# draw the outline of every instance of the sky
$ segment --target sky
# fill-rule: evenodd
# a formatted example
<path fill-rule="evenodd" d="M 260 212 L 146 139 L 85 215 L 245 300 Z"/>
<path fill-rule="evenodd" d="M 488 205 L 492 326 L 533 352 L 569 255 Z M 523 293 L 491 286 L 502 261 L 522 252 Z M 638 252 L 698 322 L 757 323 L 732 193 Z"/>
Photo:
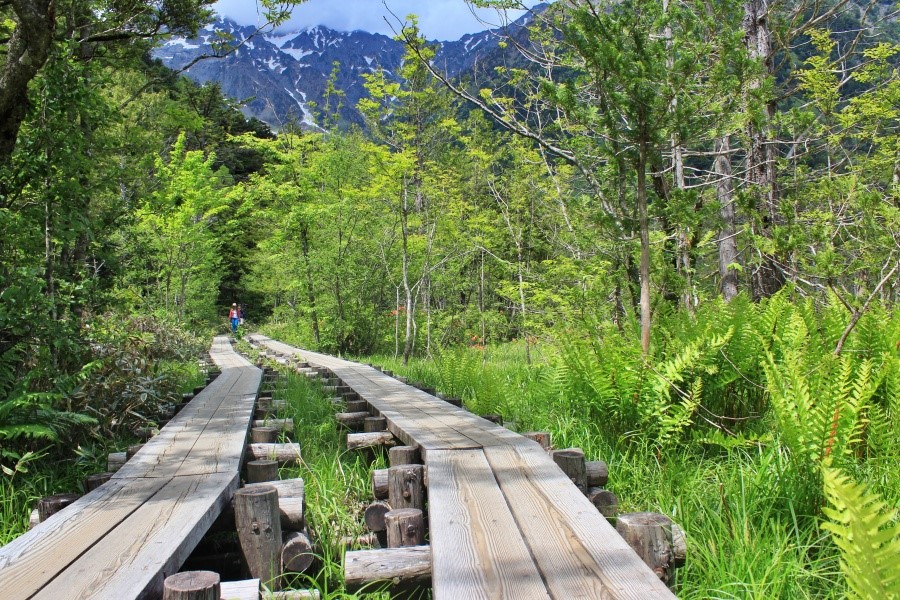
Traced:
<path fill-rule="evenodd" d="M 388 18 L 396 30 L 400 30 L 396 19 L 390 15 L 391 11 L 401 20 L 411 13 L 418 15 L 420 28 L 426 39 L 455 40 L 467 33 L 474 33 L 498 26 L 502 22 L 496 11 L 491 9 L 478 9 L 478 14 L 487 24 L 480 22 L 464 0 L 309 0 L 294 9 L 291 21 L 279 29 L 286 31 L 297 30 L 318 25 L 325 25 L 333 29 L 344 31 L 362 30 L 392 36 L 394 32 L 384 18 Z M 219 14 L 230 18 L 243 25 L 258 24 L 260 11 L 255 0 L 221 0 L 213 6 Z M 511 21 L 521 15 L 522 11 L 508 11 Z M 538 4 L 537 0 L 525 2 L 529 7 Z"/>

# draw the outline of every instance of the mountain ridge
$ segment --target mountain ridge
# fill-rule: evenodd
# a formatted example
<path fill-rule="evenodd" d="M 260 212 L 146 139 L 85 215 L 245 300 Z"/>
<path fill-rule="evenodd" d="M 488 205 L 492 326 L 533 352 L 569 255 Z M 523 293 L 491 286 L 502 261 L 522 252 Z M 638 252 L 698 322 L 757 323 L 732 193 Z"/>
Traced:
<path fill-rule="evenodd" d="M 367 94 L 362 75 L 382 69 L 390 76 L 401 66 L 404 54 L 404 44 L 382 34 L 357 30 L 350 32 L 338 31 L 323 25 L 310 26 L 297 31 L 259 34 L 254 26 L 244 26 L 226 18 L 219 17 L 191 38 L 174 37 L 153 51 L 152 56 L 171 69 L 183 69 L 200 56 L 213 54 L 214 45 L 223 39 L 246 40 L 225 57 L 200 60 L 185 71 L 186 76 L 198 83 L 217 82 L 223 94 L 239 102 L 244 116 L 258 118 L 277 131 L 293 121 L 306 129 L 321 129 L 319 114 L 325 100 L 327 86 L 334 70 L 334 87 L 345 95 L 336 115 L 340 126 L 363 125 L 363 119 L 355 105 Z M 460 77 L 472 70 L 477 62 L 501 51 L 500 41 L 503 36 L 503 28 L 467 34 L 454 41 L 431 41 L 437 48 L 435 60 L 452 78 Z M 526 15 L 506 27 L 520 28 L 530 23 L 531 15 Z"/>

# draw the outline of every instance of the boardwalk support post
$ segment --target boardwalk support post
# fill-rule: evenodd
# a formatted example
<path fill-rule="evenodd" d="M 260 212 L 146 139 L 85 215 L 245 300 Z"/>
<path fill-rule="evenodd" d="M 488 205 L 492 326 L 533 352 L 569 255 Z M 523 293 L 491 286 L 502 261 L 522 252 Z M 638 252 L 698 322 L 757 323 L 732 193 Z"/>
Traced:
<path fill-rule="evenodd" d="M 398 466 L 412 464 L 422 464 L 421 454 L 419 446 L 397 446 L 389 449 L 389 460 L 390 466 Z"/>
<path fill-rule="evenodd" d="M 603 487 L 608 483 L 609 472 L 607 464 L 603 461 L 588 461 L 585 466 L 586 468 L 586 478 L 588 487 Z"/>
<path fill-rule="evenodd" d="M 389 548 L 394 548 L 420 545 L 424 543 L 424 520 L 422 510 L 414 508 L 390 510 L 384 516 L 387 535 L 387 543 Z"/>
<path fill-rule="evenodd" d="M 77 500 L 80 496 L 79 494 L 69 493 L 64 493 L 43 497 L 38 504 L 39 520 L 41 522 L 65 508 Z"/>
<path fill-rule="evenodd" d="M 219 574 L 209 571 L 186 571 L 165 578 L 163 600 L 219 600 L 221 596 Z"/>
<path fill-rule="evenodd" d="M 586 465 L 584 453 L 580 448 L 568 448 L 570 449 L 557 450 L 553 451 L 552 456 L 553 460 L 569 478 L 583 493 L 587 493 L 587 486 Z"/>
<path fill-rule="evenodd" d="M 252 443 L 277 443 L 279 430 L 275 427 L 263 426 L 256 426 L 251 428 L 251 439 Z"/>
<path fill-rule="evenodd" d="M 397 443 L 393 434 L 387 431 L 375 431 L 377 432 L 359 433 L 349 433 L 347 436 L 347 450 L 354 450 L 384 446 L 390 447 Z"/>
<path fill-rule="evenodd" d="M 278 480 L 278 461 L 274 460 L 253 460 L 246 463 L 247 479 L 248 483 L 259 483 Z"/>
<path fill-rule="evenodd" d="M 239 489 L 235 493 L 235 521 L 240 544 L 252 577 L 260 579 L 265 585 L 274 590 L 280 589 L 282 536 L 278 504 L 278 491 L 272 486 L 253 486 Z"/>
<path fill-rule="evenodd" d="M 663 582 L 670 586 L 674 584 L 675 577 L 676 559 L 675 544 L 673 544 L 673 523 L 669 517 L 658 513 L 646 512 L 620 514 L 617 520 L 616 530 Z M 683 534 L 679 528 L 680 537 L 683 542 Z M 680 555 L 685 553 L 679 549 Z"/>
<path fill-rule="evenodd" d="M 372 485 L 373 497 L 377 500 L 387 500 L 389 497 L 389 469 L 377 469 L 372 471 L 371 479 Z"/>
<path fill-rule="evenodd" d="M 431 587 L 431 546 L 416 546 L 401 548 L 365 550 L 347 552 L 345 556 L 345 583 L 348 591 L 357 591 L 375 582 L 384 581 L 392 582 L 391 591 L 416 589 Z"/>
<path fill-rule="evenodd" d="M 403 465 L 388 468 L 389 492 L 388 496 L 390 505 L 395 509 L 412 508 L 422 509 L 424 505 L 424 467 L 420 465 Z"/>
<path fill-rule="evenodd" d="M 315 557 L 312 544 L 306 534 L 299 532 L 290 532 L 284 534 L 281 555 L 284 572 L 295 572 L 300 573 L 304 572 L 313 564 Z"/>
<path fill-rule="evenodd" d="M 543 431 L 534 431 L 532 432 L 527 432 L 522 434 L 523 437 L 530 439 L 538 443 L 544 450 L 549 451 L 551 448 L 551 433 Z"/>
<path fill-rule="evenodd" d="M 365 509 L 364 516 L 365 523 L 368 529 L 373 532 L 380 532 L 385 531 L 386 527 L 385 522 L 385 514 L 392 510 L 390 504 L 382 500 L 376 500 Z"/>

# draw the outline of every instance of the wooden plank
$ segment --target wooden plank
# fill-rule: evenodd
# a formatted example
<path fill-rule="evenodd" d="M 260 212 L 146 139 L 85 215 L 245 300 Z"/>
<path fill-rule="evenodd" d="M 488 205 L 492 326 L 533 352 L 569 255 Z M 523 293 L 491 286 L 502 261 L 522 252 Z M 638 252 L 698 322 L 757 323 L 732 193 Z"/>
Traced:
<path fill-rule="evenodd" d="M 245 438 L 253 413 L 255 390 L 261 378 L 261 371 L 253 367 L 225 368 L 221 375 L 199 394 L 128 462 L 114 475 L 115 479 L 197 475 L 208 473 L 237 471 L 240 467 Z"/>
<path fill-rule="evenodd" d="M 0 548 L 0 589 L 4 600 L 22 600 L 29 598 L 89 549 L 100 539 L 123 522 L 146 501 L 154 496 L 168 481 L 164 479 L 153 479 L 134 482 L 112 480 L 83 497 L 56 515 Z"/>
<path fill-rule="evenodd" d="M 601 598 L 634 599 L 675 598 L 673 594 L 615 531 L 593 505 L 563 473 L 543 450 L 518 447 L 489 447 L 483 451 L 504 494 L 506 501 L 551 593 L 554 598 Z"/>
<path fill-rule="evenodd" d="M 221 582 L 220 587 L 221 600 L 259 600 L 260 596 L 260 583 L 259 579 L 250 579 L 250 580 L 227 582 Z"/>
<path fill-rule="evenodd" d="M 524 600 L 549 598 L 540 574 L 512 516 L 483 452 L 479 450 L 449 450 L 430 452 L 427 462 L 429 489 L 429 518 L 432 553 L 432 575 L 435 600 L 455 600 L 460 598 L 493 600 L 498 599 Z"/>
<path fill-rule="evenodd" d="M 165 577 L 176 572 L 226 505 L 238 485 L 237 472 L 228 474 L 216 474 L 173 478 L 155 495 L 144 503 L 98 543 L 91 547 L 70 566 L 32 597 L 38 600 L 115 598 L 157 598 L 161 596 Z"/>

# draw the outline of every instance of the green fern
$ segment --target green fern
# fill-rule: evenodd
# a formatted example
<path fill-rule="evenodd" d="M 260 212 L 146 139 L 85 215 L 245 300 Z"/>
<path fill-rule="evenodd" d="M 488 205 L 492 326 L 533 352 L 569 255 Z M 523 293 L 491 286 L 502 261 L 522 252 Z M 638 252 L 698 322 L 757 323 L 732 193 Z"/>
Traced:
<path fill-rule="evenodd" d="M 785 325 L 781 338 L 781 356 L 779 361 L 771 351 L 766 353 L 763 364 L 772 406 L 778 423 L 778 430 L 782 440 L 793 456 L 807 468 L 818 466 L 829 458 L 839 462 L 850 457 L 853 450 L 861 441 L 867 407 L 882 378 L 868 359 L 857 363 L 855 358 L 845 355 L 837 358 L 830 355 L 817 355 L 806 349 L 807 329 L 801 317 L 794 315 Z M 817 365 L 809 365 L 810 358 L 816 358 Z"/>
<path fill-rule="evenodd" d="M 693 418 L 702 400 L 703 375 L 714 375 L 717 371 L 718 352 L 731 338 L 733 330 L 729 329 L 725 334 L 700 337 L 686 345 L 670 359 L 656 366 L 653 370 L 655 376 L 650 384 L 647 396 L 642 402 L 641 407 L 644 425 L 652 431 L 657 443 L 666 444 L 678 439 L 693 422 Z"/>
<path fill-rule="evenodd" d="M 850 597 L 862 600 L 885 600 L 900 599 L 900 524 L 896 523 L 893 511 L 888 511 L 884 502 L 877 494 L 870 492 L 865 485 L 856 483 L 837 469 L 824 468 L 825 494 L 831 506 L 822 509 L 830 520 L 822 524 L 823 528 L 830 532 L 841 553 L 841 567 L 850 590 Z"/>

